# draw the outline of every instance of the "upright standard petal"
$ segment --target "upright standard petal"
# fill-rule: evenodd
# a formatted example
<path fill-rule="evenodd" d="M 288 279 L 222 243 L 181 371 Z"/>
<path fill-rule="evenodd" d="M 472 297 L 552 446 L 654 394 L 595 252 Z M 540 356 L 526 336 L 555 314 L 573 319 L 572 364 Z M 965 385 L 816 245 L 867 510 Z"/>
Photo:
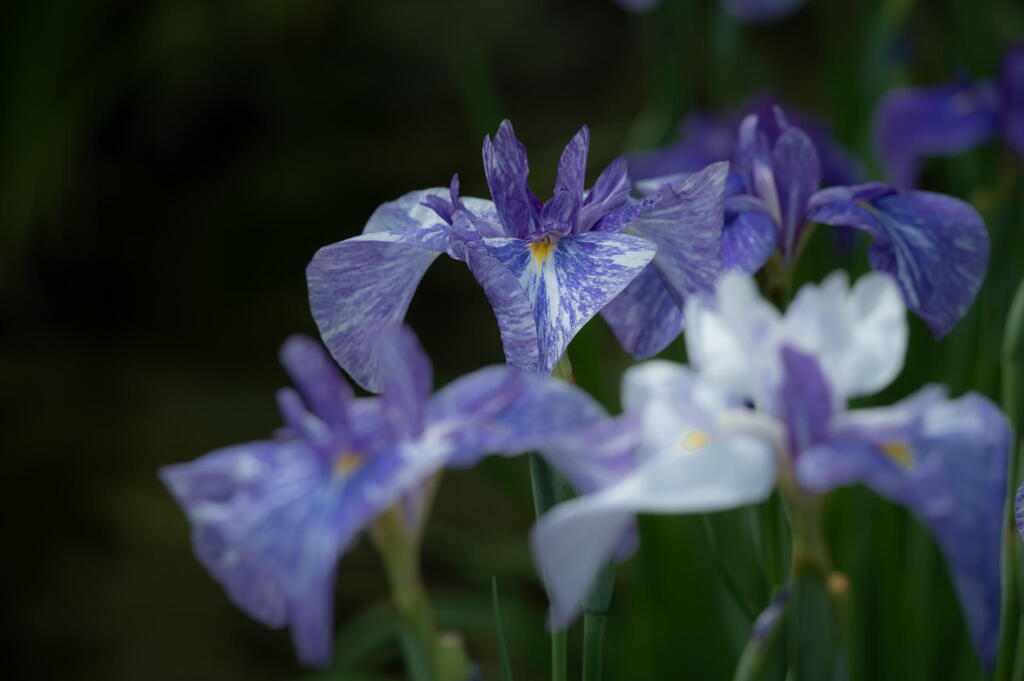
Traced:
<path fill-rule="evenodd" d="M 776 401 L 776 415 L 785 426 L 788 438 L 790 455 L 796 456 L 808 449 L 823 442 L 828 438 L 833 409 L 833 393 L 816 360 L 811 356 L 784 345 L 781 349 L 782 375 Z"/>
<path fill-rule="evenodd" d="M 795 255 L 805 223 L 805 212 L 808 201 L 821 184 L 821 165 L 814 145 L 806 133 L 795 127 L 787 127 L 776 141 L 772 150 L 772 162 L 781 216 L 780 251 L 785 260 L 791 260 Z"/>
<path fill-rule="evenodd" d="M 997 133 L 998 118 L 992 84 L 951 83 L 925 88 L 902 88 L 891 91 L 879 102 L 874 115 L 874 143 L 877 154 L 886 170 L 887 178 L 898 186 L 908 188 L 916 187 L 922 158 L 933 156 L 948 156 L 963 152 L 989 139 Z"/>
<path fill-rule="evenodd" d="M 699 172 L 689 176 L 678 186 L 665 185 L 654 195 L 644 200 L 637 218 L 627 229 L 657 244 L 658 252 L 654 259 L 654 265 L 663 278 L 667 287 L 681 306 L 691 294 L 711 290 L 721 269 L 720 249 L 724 210 L 724 195 L 729 163 L 722 162 L 713 164 Z"/>
<path fill-rule="evenodd" d="M 1000 611 L 1000 553 L 1010 434 L 1006 419 L 994 405 L 979 395 L 969 394 L 957 400 L 943 400 L 932 391 L 895 406 L 892 418 L 885 418 L 885 408 L 851 413 L 835 429 L 832 441 L 803 452 L 796 467 L 799 479 L 807 489 L 823 492 L 837 485 L 863 482 L 879 494 L 912 510 L 933 534 L 943 552 L 966 616 L 972 639 L 985 667 L 991 669 L 997 649 Z M 881 422 L 887 423 L 884 429 L 874 427 Z"/>
<path fill-rule="evenodd" d="M 795 348 L 814 354 L 843 405 L 846 399 L 874 394 L 889 385 L 902 368 L 908 341 L 908 332 L 903 301 L 895 282 L 887 273 L 870 273 L 860 278 L 851 289 L 845 272 L 838 271 L 828 276 L 820 285 L 809 284 L 802 287 L 787 309 L 783 323 L 785 340 Z"/>
<path fill-rule="evenodd" d="M 683 311 L 667 287 L 662 276 L 653 265 L 648 265 L 629 284 L 625 289 L 601 310 L 601 314 L 624 349 L 638 359 L 647 359 L 664 350 L 681 332 L 684 326 Z"/>
<path fill-rule="evenodd" d="M 379 391 L 379 344 L 374 341 L 383 330 L 401 321 L 421 279 L 436 257 L 448 249 L 448 228 L 432 210 L 423 204 L 426 197 L 447 194 L 448 190 L 437 188 L 408 194 L 377 209 L 368 223 L 364 234 L 322 248 L 315 254 L 306 271 L 311 311 L 323 339 L 334 358 L 359 385 L 370 391 Z"/>
<path fill-rule="evenodd" d="M 353 392 L 336 366 L 317 341 L 305 336 L 297 335 L 287 339 L 280 350 L 280 361 L 299 390 L 305 403 L 315 415 L 329 427 L 341 430 L 350 430 L 349 409 L 353 396 Z"/>
<path fill-rule="evenodd" d="M 506 120 L 501 123 L 493 141 L 489 136 L 484 139 L 483 158 L 485 174 L 497 212 L 508 235 L 522 238 L 532 233 L 539 227 L 541 204 L 528 185 L 528 164 L 525 146 L 517 139 L 510 121 Z"/>
<path fill-rule="evenodd" d="M 540 355 L 539 371 L 548 374 L 563 354 L 569 342 L 584 324 L 621 291 L 654 257 L 656 247 L 651 241 L 630 235 L 594 232 L 566 237 L 553 242 L 536 244 L 518 239 L 485 239 L 488 250 L 518 281 L 533 310 Z"/>
<path fill-rule="evenodd" d="M 720 255 L 724 269 L 735 270 L 748 274 L 754 274 L 768 261 L 775 250 L 779 239 L 779 232 L 774 220 L 757 198 L 745 195 L 732 197 L 725 199 L 725 219 L 722 231 Z"/>
<path fill-rule="evenodd" d="M 599 176 L 593 187 L 586 194 L 577 222 L 575 232 L 580 233 L 587 232 L 596 225 L 599 220 L 610 212 L 618 209 L 626 203 L 632 187 L 628 172 L 628 165 L 625 159 L 620 157 L 611 162 Z"/>
<path fill-rule="evenodd" d="M 419 435 L 422 429 L 427 400 L 432 388 L 432 368 L 429 360 L 414 333 L 406 327 L 397 325 L 384 330 L 377 342 L 380 347 L 379 354 L 382 395 L 380 401 L 384 416 L 397 439 L 407 440 Z"/>
<path fill-rule="evenodd" d="M 930 192 L 902 191 L 876 183 L 849 187 L 835 187 L 818 192 L 811 200 L 809 219 L 827 224 L 854 227 L 867 231 L 874 239 L 868 255 L 873 268 L 893 275 L 900 287 L 907 305 L 927 323 L 937 337 L 944 336 L 968 310 L 981 286 L 988 263 L 989 241 L 984 221 L 974 208 L 959 199 Z"/>

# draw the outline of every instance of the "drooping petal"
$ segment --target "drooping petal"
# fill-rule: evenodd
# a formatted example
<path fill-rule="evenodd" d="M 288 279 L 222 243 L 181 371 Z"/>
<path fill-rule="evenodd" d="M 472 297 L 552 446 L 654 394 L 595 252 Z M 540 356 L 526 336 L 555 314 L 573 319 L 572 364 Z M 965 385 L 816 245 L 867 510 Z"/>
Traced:
<path fill-rule="evenodd" d="M 643 426 L 643 447 L 649 452 L 676 448 L 686 435 L 697 429 L 706 437 L 716 439 L 719 435 L 715 417 L 725 410 L 738 407 L 738 401 L 717 388 L 713 383 L 700 381 L 697 375 L 686 366 L 663 360 L 652 360 L 630 368 L 625 372 L 622 382 L 622 404 L 627 413 L 640 415 Z"/>
<path fill-rule="evenodd" d="M 776 401 L 777 417 L 785 424 L 790 454 L 796 457 L 805 450 L 823 442 L 827 439 L 833 410 L 833 398 L 832 391 L 816 360 L 811 356 L 784 345 L 781 349 L 782 367 L 783 373 Z"/>
<path fill-rule="evenodd" d="M 1000 562 L 1007 463 L 1010 441 L 1009 428 L 1004 416 L 987 399 L 972 393 L 954 401 L 937 399 L 934 391 L 914 398 L 911 405 L 898 405 L 885 430 L 871 434 L 854 412 L 849 415 L 850 424 L 837 430 L 836 440 L 802 453 L 796 472 L 803 486 L 821 493 L 838 485 L 862 482 L 879 494 L 912 510 L 934 535 L 944 555 L 966 616 L 972 639 L 986 668 L 991 668 L 997 647 L 1000 611 Z M 893 429 L 902 418 L 903 433 Z M 868 418 L 880 421 L 877 409 Z"/>
<path fill-rule="evenodd" d="M 809 219 L 827 224 L 854 227 L 867 231 L 874 238 L 869 253 L 869 262 L 873 268 L 893 275 L 900 287 L 907 305 L 927 323 L 937 337 L 944 336 L 968 310 L 981 286 L 988 263 L 989 240 L 984 221 L 974 208 L 959 199 L 931 192 L 903 191 L 876 184 L 836 187 L 817 192 L 811 201 Z"/>
<path fill-rule="evenodd" d="M 770 402 L 770 392 L 778 373 L 777 368 L 778 328 L 781 316 L 778 311 L 761 297 L 753 280 L 739 273 L 729 271 L 719 279 L 714 300 L 692 297 L 684 309 L 687 322 L 685 337 L 688 357 L 692 366 L 704 376 L 730 392 L 750 399 L 763 406 Z"/>
<path fill-rule="evenodd" d="M 645 239 L 629 235 L 592 232 L 563 238 L 552 244 L 534 244 L 518 239 L 485 239 L 489 252 L 512 273 L 529 300 L 533 311 L 539 344 L 541 373 L 549 373 L 563 354 L 569 342 L 584 324 L 621 291 L 654 257 L 655 245 Z"/>
<path fill-rule="evenodd" d="M 575 233 L 583 233 L 589 231 L 602 217 L 624 205 L 631 191 L 631 183 L 628 171 L 628 165 L 625 159 L 620 157 L 614 160 L 602 171 L 594 185 L 587 193 L 580 211 Z"/>
<path fill-rule="evenodd" d="M 903 365 L 908 339 L 905 309 L 900 292 L 891 276 L 881 273 L 870 273 L 860 278 L 851 289 L 845 272 L 838 271 L 828 276 L 820 285 L 809 284 L 802 287 L 786 311 L 784 322 L 786 342 L 796 348 L 815 356 L 840 400 L 874 394 L 885 387 L 897 376 Z"/>
<path fill-rule="evenodd" d="M 541 203 L 527 185 L 529 171 L 525 146 L 516 137 L 511 123 L 506 120 L 501 123 L 493 141 L 489 136 L 485 138 L 483 148 L 484 169 L 490 191 L 498 213 L 508 235 L 522 238 L 533 232 L 539 226 Z"/>
<path fill-rule="evenodd" d="M 306 270 L 311 311 L 326 345 L 335 359 L 359 385 L 372 392 L 380 389 L 379 345 L 376 341 L 382 330 L 399 322 L 403 319 L 415 290 L 430 264 L 448 245 L 448 227 L 443 224 L 416 230 L 372 232 L 321 248 L 314 256 Z"/>
<path fill-rule="evenodd" d="M 887 178 L 898 186 L 907 188 L 916 187 L 922 159 L 931 156 L 948 156 L 958 154 L 983 142 L 997 133 L 998 121 L 993 90 L 990 83 L 975 84 L 960 82 L 922 88 L 902 88 L 891 91 L 879 102 L 874 117 L 874 141 L 876 152 L 886 170 Z"/>
<path fill-rule="evenodd" d="M 644 359 L 654 356 L 670 344 L 682 331 L 684 324 L 682 309 L 668 289 L 661 275 L 653 265 L 648 265 L 629 284 L 625 289 L 601 310 L 601 314 L 610 327 L 624 349 L 638 359 Z"/>
<path fill-rule="evenodd" d="M 821 166 L 814 144 L 803 131 L 795 127 L 787 127 L 772 148 L 772 163 L 781 214 L 780 252 L 787 261 L 794 256 L 803 230 L 805 212 L 809 199 L 821 184 Z"/>
<path fill-rule="evenodd" d="M 721 269 L 720 246 L 724 212 L 724 196 L 728 162 L 714 163 L 701 171 L 688 176 L 679 187 L 663 186 L 657 194 L 644 200 L 637 218 L 630 226 L 628 230 L 657 244 L 658 250 L 654 263 L 670 291 L 681 306 L 691 294 L 711 290 Z"/>
<path fill-rule="evenodd" d="M 806 0 L 722 0 L 723 6 L 736 18 L 742 21 L 753 23 L 768 22 L 780 19 L 791 13 Z"/>
<path fill-rule="evenodd" d="M 750 205 L 757 200 L 752 197 L 745 196 L 725 200 L 725 220 L 722 231 L 720 255 L 724 269 L 733 269 L 748 274 L 756 273 L 768 260 L 776 248 L 779 236 L 779 232 L 774 220 L 765 209 Z"/>
<path fill-rule="evenodd" d="M 458 228 L 452 231 L 452 249 L 455 256 L 465 261 L 490 302 L 498 324 L 505 358 L 508 366 L 527 372 L 543 372 L 537 325 L 531 300 L 521 286 L 518 277 L 500 260 L 492 254 L 478 233 L 472 230 Z"/>
<path fill-rule="evenodd" d="M 755 440 L 735 439 L 710 442 L 696 451 L 667 451 L 653 455 L 631 474 L 612 486 L 561 504 L 539 519 L 531 533 L 531 548 L 552 602 L 552 621 L 555 626 L 564 626 L 576 615 L 600 567 L 612 558 L 637 513 L 669 514 L 714 511 L 760 501 L 769 494 L 774 483 L 775 470 L 770 451 Z"/>
<path fill-rule="evenodd" d="M 376 341 L 380 346 L 379 354 L 381 395 L 380 402 L 384 415 L 397 439 L 411 439 L 422 430 L 427 399 L 432 389 L 432 369 L 429 359 L 413 332 L 405 326 L 395 326 L 383 330 L 381 335 Z"/>

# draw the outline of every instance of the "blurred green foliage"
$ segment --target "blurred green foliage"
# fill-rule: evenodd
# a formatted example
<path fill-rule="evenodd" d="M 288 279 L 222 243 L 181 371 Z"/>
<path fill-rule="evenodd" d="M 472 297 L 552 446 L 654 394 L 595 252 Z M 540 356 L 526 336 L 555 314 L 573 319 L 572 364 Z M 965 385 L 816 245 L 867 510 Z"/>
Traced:
<path fill-rule="evenodd" d="M 736 23 L 712 0 L 665 0 L 652 15 L 629 16 L 609 0 L 349 0 L 79 0 L 16 2 L 6 5 L 0 33 L 0 327 L 6 534 L 4 633 L 7 678 L 207 680 L 300 678 L 286 634 L 267 631 L 235 610 L 190 554 L 186 522 L 154 477 L 157 466 L 270 433 L 278 422 L 271 395 L 284 378 L 275 361 L 277 345 L 291 332 L 315 332 L 305 303 L 304 266 L 317 247 L 355 234 L 376 205 L 413 189 L 444 184 L 458 170 L 466 194 L 486 194 L 479 159 L 480 137 L 509 116 L 530 149 L 536 189 L 550 187 L 559 149 L 583 122 L 593 129 L 592 169 L 630 148 L 655 146 L 673 137 L 680 115 L 693 109 L 729 111 L 749 95 L 772 88 L 787 102 L 822 116 L 873 171 L 869 126 L 874 105 L 888 87 L 991 75 L 1005 47 L 1024 32 L 1024 7 L 1011 0 L 812 0 L 785 21 L 757 28 Z M 768 601 L 757 540 L 710 544 L 706 526 L 743 526 L 746 510 L 712 517 L 644 518 L 641 553 L 620 569 L 606 637 L 606 679 L 728 679 L 751 626 L 718 573 L 723 564 L 758 608 Z M 932 540 L 908 514 L 855 487 L 836 493 L 827 506 L 828 535 L 836 564 L 850 576 L 853 680 L 980 678 L 943 563 Z M 525 460 L 497 460 L 446 476 L 425 542 L 424 571 L 442 626 L 462 630 L 487 679 L 499 678 L 490 582 L 497 576 L 507 643 L 516 679 L 540 679 L 548 667 L 543 597 L 525 545 L 532 512 Z M 927 163 L 923 186 L 969 199 L 986 216 L 994 244 L 988 280 L 972 312 L 938 344 L 915 318 L 906 371 L 879 401 L 896 400 L 927 381 L 999 397 L 999 341 L 1013 291 L 1024 272 L 1024 185 L 1019 160 L 995 143 L 967 154 Z M 442 259 L 427 275 L 408 318 L 434 359 L 439 383 L 502 357 L 490 308 L 462 265 Z M 316 679 L 395 679 L 403 677 L 382 571 L 366 545 L 360 545 L 340 566 L 337 658 L 334 668 Z M 580 384 L 614 410 L 619 376 L 629 361 L 599 320 L 581 334 L 570 349 Z M 800 267 L 799 280 L 817 279 L 836 267 L 864 270 L 863 244 L 846 258 L 819 232 Z M 683 359 L 678 341 L 664 355 Z M 569 639 L 578 663 L 579 631 Z"/>

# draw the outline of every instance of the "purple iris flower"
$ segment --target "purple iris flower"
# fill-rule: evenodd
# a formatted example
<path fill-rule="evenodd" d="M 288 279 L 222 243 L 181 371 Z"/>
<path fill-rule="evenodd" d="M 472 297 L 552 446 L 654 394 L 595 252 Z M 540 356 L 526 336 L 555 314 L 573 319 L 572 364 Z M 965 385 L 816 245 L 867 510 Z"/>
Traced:
<path fill-rule="evenodd" d="M 595 428 L 606 422 L 603 410 L 583 392 L 562 381 L 498 367 L 486 368 L 457 380 L 431 397 L 431 367 L 411 331 L 391 327 L 377 338 L 382 365 L 380 398 L 357 398 L 320 345 L 306 337 L 293 337 L 282 346 L 281 359 L 297 388 L 278 392 L 278 403 L 287 427 L 274 438 L 219 449 L 191 462 L 163 467 L 159 475 L 189 518 L 196 556 L 240 609 L 271 628 L 289 626 L 300 662 L 322 667 L 331 660 L 334 589 L 338 559 L 377 516 L 400 503 L 410 541 L 417 541 L 426 510 L 422 491 L 436 473 L 446 466 L 469 466 L 487 453 L 510 454 L 540 449 L 581 488 L 597 483 L 609 468 L 603 459 L 616 456 L 613 436 L 605 448 L 578 452 L 573 446 L 576 430 Z"/>
<path fill-rule="evenodd" d="M 410 193 L 377 209 L 359 236 L 319 249 L 307 270 L 311 310 L 329 351 L 362 387 L 378 390 L 380 365 L 375 339 L 382 327 L 400 321 L 423 274 L 440 252 L 465 262 L 485 292 L 495 312 L 508 365 L 527 372 L 549 373 L 581 327 L 619 294 L 626 296 L 606 317 L 627 349 L 638 354 L 671 340 L 660 327 L 651 332 L 638 327 L 639 301 L 671 299 L 678 309 L 689 294 L 710 289 L 720 268 L 719 256 L 726 164 L 713 165 L 685 184 L 667 185 L 643 200 L 630 199 L 631 183 L 624 158 L 611 162 L 588 191 L 584 184 L 590 132 L 584 127 L 565 148 L 559 164 L 553 197 L 543 204 L 529 188 L 526 150 L 506 120 L 494 137 L 484 139 L 483 164 L 493 201 L 460 196 L 457 176 L 449 189 L 431 189 Z M 642 273 L 644 284 L 623 294 L 623 290 Z"/>
<path fill-rule="evenodd" d="M 741 181 L 740 195 L 731 194 L 726 201 L 726 214 L 736 216 L 732 225 L 727 224 L 722 240 L 724 261 L 731 257 L 725 251 L 733 238 L 751 264 L 765 260 L 773 248 L 758 229 L 766 217 L 771 219 L 777 231 L 777 249 L 784 263 L 794 261 L 807 225 L 812 222 L 864 230 L 874 239 L 869 251 L 869 262 L 873 269 L 889 273 L 897 280 L 908 306 L 926 322 L 936 336 L 945 335 L 968 310 L 981 285 L 987 267 L 989 243 L 984 221 L 974 208 L 959 199 L 935 193 L 899 189 L 879 183 L 832 187 L 819 191 L 821 168 L 816 149 L 808 136 L 796 126 L 788 125 L 780 109 L 775 110 L 775 123 L 782 131 L 773 142 L 762 130 L 760 118 L 751 114 L 741 124 L 734 168 Z"/>
<path fill-rule="evenodd" d="M 874 119 L 874 139 L 876 150 L 890 180 L 899 186 L 912 187 L 917 185 L 922 159 L 932 156 L 954 156 L 1000 135 L 1018 153 L 1024 154 L 1024 43 L 1012 47 L 1004 56 L 996 80 L 985 80 L 974 83 L 964 80 L 922 88 L 899 88 L 891 91 L 878 103 Z"/>
<path fill-rule="evenodd" d="M 737 19 L 750 23 L 758 23 L 774 21 L 782 18 L 791 13 L 806 1 L 804 0 L 722 0 L 723 7 Z M 615 0 L 622 6 L 628 10 L 640 13 L 650 11 L 658 4 L 660 0 Z"/>
<path fill-rule="evenodd" d="M 859 483 L 914 512 L 935 537 L 945 557 L 975 645 L 986 667 L 991 667 L 997 646 L 1000 611 L 1000 554 L 1010 433 L 1008 422 L 998 408 L 982 396 L 971 393 L 952 401 L 942 387 L 930 386 L 892 407 L 849 410 L 848 399 L 875 393 L 890 383 L 902 367 L 907 339 L 905 313 L 899 291 L 890 276 L 871 272 L 850 288 L 843 272 L 831 276 L 821 285 L 803 287 L 784 316 L 760 298 L 752 281 L 733 272 L 721 281 L 713 301 L 692 300 L 688 308 L 687 351 L 699 376 L 756 405 L 754 412 L 719 415 L 719 421 L 738 420 L 750 433 L 761 432 L 805 491 L 822 493 L 842 485 Z"/>

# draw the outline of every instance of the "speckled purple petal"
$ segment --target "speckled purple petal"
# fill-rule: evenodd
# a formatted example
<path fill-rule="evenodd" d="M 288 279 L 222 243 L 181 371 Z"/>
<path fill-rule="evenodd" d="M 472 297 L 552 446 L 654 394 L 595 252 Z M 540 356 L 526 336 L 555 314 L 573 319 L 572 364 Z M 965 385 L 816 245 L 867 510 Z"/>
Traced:
<path fill-rule="evenodd" d="M 483 148 L 483 159 L 486 178 L 499 216 L 508 234 L 522 238 L 536 230 L 539 226 L 541 203 L 527 185 L 529 171 L 525 146 L 516 137 L 511 123 L 506 119 L 501 124 L 493 142 L 489 136 L 485 138 Z"/>
<path fill-rule="evenodd" d="M 724 196 L 728 163 L 714 163 L 701 171 L 690 175 L 682 184 L 675 187 L 666 185 L 655 195 L 644 199 L 638 218 L 630 226 L 628 230 L 657 244 L 658 251 L 653 264 L 662 276 L 666 285 L 681 307 L 688 296 L 698 292 L 711 290 L 721 269 L 720 249 L 721 235 L 724 218 Z"/>
<path fill-rule="evenodd" d="M 585 184 L 585 177 L 590 138 L 588 126 L 583 126 L 564 149 L 559 162 L 555 185 L 554 193 L 565 192 L 582 198 Z"/>
<path fill-rule="evenodd" d="M 813 196 L 808 214 L 809 219 L 827 224 L 854 227 L 867 231 L 874 239 L 868 255 L 872 268 L 894 275 L 908 306 L 926 322 L 938 338 L 945 335 L 968 310 L 981 286 L 988 264 L 989 240 L 984 221 L 974 208 L 959 199 L 931 192 L 904 191 L 878 184 L 825 189 Z"/>
<path fill-rule="evenodd" d="M 629 235 L 593 232 L 563 238 L 543 251 L 534 250 L 529 242 L 516 239 L 489 239 L 485 241 L 491 254 L 517 279 L 533 310 L 539 345 L 541 373 L 549 373 L 565 351 L 570 341 L 584 324 L 621 291 L 654 258 L 655 246 L 648 240 Z"/>
<path fill-rule="evenodd" d="M 683 311 L 668 289 L 661 275 L 653 265 L 648 265 L 625 289 L 601 310 L 601 315 L 608 324 L 624 349 L 638 359 L 646 359 L 660 352 L 679 336 L 684 326 Z"/>
<path fill-rule="evenodd" d="M 921 160 L 926 157 L 955 155 L 977 145 L 997 134 L 998 120 L 992 84 L 950 83 L 926 88 L 902 88 L 891 91 L 879 102 L 874 117 L 874 143 L 877 154 L 886 170 L 887 177 L 895 184 L 902 187 L 913 187 L 917 185 Z"/>
<path fill-rule="evenodd" d="M 721 0 L 723 6 L 736 18 L 742 21 L 753 23 L 770 22 L 780 19 L 791 13 L 806 0 Z"/>
<path fill-rule="evenodd" d="M 757 272 L 768 260 L 776 248 L 779 236 L 778 229 L 772 217 L 763 210 L 745 210 L 737 212 L 729 211 L 729 202 L 727 199 L 725 221 L 722 232 L 721 249 L 722 264 L 724 268 L 737 270 L 749 274 Z"/>
<path fill-rule="evenodd" d="M 879 494 L 912 510 L 933 534 L 943 552 L 966 616 L 971 637 L 985 667 L 990 670 L 997 650 L 1000 610 L 1000 556 L 1010 432 L 1005 417 L 991 402 L 973 392 L 957 400 L 936 400 L 933 395 L 915 397 L 912 406 L 896 405 L 894 418 L 884 419 L 881 409 L 871 411 L 866 419 L 852 412 L 848 418 L 858 429 L 840 428 L 836 440 L 804 452 L 798 462 L 797 473 L 802 485 L 820 493 L 839 485 L 863 482 Z M 866 425 L 873 421 L 887 421 L 887 429 L 873 434 Z M 892 430 L 903 419 L 903 433 Z"/>
<path fill-rule="evenodd" d="M 382 329 L 400 322 L 424 273 L 437 256 L 448 248 L 448 226 L 441 224 L 400 231 L 375 231 L 321 248 L 314 256 L 306 271 L 311 311 L 324 341 L 332 355 L 357 383 L 371 391 L 379 391 L 379 345 L 376 341 Z"/>
<path fill-rule="evenodd" d="M 527 372 L 542 372 L 537 326 L 531 301 L 520 285 L 518 279 L 503 262 L 494 256 L 477 233 L 469 230 L 455 229 L 452 233 L 452 247 L 457 257 L 465 261 L 490 302 L 498 324 L 505 358 L 508 366 Z"/>
<path fill-rule="evenodd" d="M 800 128 L 788 127 L 780 136 L 772 148 L 772 163 L 782 219 L 779 248 L 784 259 L 792 260 L 805 224 L 805 213 L 809 199 L 821 184 L 821 167 L 815 147 L 808 136 Z"/>

